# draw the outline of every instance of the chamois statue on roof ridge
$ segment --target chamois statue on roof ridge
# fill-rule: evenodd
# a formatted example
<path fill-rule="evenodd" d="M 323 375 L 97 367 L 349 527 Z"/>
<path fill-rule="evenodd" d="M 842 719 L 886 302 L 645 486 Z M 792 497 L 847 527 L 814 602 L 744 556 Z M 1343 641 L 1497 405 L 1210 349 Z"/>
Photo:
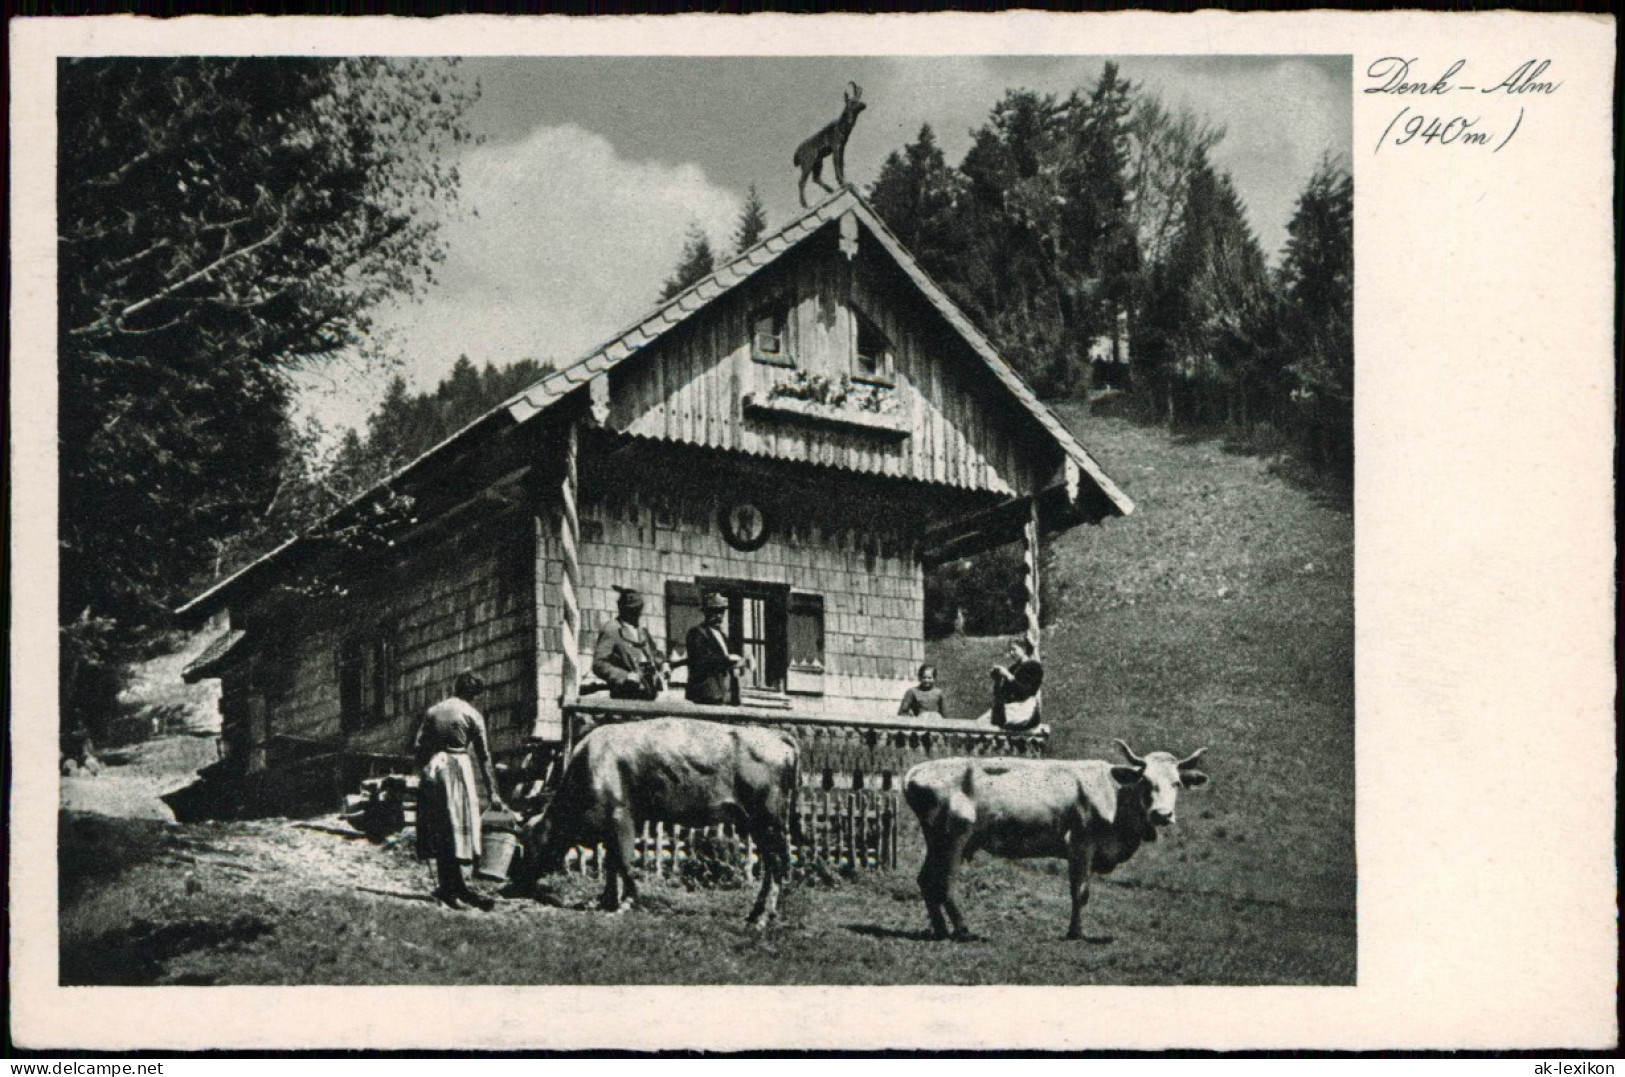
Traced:
<path fill-rule="evenodd" d="M 801 143 L 794 153 L 793 162 L 800 170 L 799 193 L 801 205 L 806 208 L 805 184 L 810 177 L 827 192 L 834 192 L 822 179 L 823 160 L 832 156 L 837 185 L 845 186 L 844 153 L 848 139 L 859 115 L 866 106 L 861 98 L 861 87 L 853 81 L 849 83 L 851 90 L 845 94 L 844 109 L 838 118 Z"/>

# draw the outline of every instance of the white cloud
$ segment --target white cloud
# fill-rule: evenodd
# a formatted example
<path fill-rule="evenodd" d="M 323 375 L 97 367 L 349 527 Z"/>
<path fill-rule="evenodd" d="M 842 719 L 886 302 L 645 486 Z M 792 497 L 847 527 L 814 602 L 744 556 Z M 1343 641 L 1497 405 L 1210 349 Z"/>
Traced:
<path fill-rule="evenodd" d="M 418 390 L 432 388 L 462 353 L 479 363 L 503 364 L 526 357 L 563 362 L 578 357 L 650 309 L 679 258 L 688 225 L 696 220 L 719 249 L 727 245 L 740 208 L 738 196 L 712 183 L 697 165 L 626 160 L 604 138 L 574 125 L 539 128 L 520 141 L 478 147 L 461 163 L 463 215 L 446 226 L 447 261 L 437 269 L 437 285 L 418 302 L 381 312 L 377 322 L 397 341 L 408 381 Z M 394 371 L 342 369 L 308 379 L 302 407 L 331 426 L 360 425 Z"/>

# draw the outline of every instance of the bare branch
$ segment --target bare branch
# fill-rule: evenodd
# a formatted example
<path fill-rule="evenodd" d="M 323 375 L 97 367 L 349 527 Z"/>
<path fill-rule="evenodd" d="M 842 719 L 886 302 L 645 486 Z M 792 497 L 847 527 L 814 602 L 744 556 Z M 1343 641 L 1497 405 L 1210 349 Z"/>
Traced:
<path fill-rule="evenodd" d="M 223 256 L 206 266 L 162 289 L 148 298 L 138 301 L 111 315 L 105 315 L 95 321 L 69 331 L 70 335 L 80 336 L 110 329 L 126 331 L 122 323 L 136 313 L 217 272 L 228 264 L 243 258 L 279 239 L 286 232 L 287 223 L 285 217 L 269 234 L 254 243 Z"/>

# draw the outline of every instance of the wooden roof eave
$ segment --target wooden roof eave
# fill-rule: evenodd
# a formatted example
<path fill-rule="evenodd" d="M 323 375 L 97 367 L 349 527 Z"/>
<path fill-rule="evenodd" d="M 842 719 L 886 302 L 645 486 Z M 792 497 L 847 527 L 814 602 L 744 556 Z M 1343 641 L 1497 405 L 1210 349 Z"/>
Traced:
<path fill-rule="evenodd" d="M 194 623 L 219 611 L 233 599 L 268 576 L 273 568 L 282 568 L 301 555 L 310 555 L 318 544 L 312 537 L 322 530 L 344 524 L 366 503 L 382 491 L 416 479 L 435 465 L 445 463 L 448 452 L 470 448 L 492 433 L 515 425 L 507 409 L 496 409 L 475 420 L 350 500 L 323 519 L 174 609 L 174 615 L 185 623 Z"/>
<path fill-rule="evenodd" d="M 1014 497 L 988 509 L 940 525 L 927 532 L 922 541 L 922 561 L 929 567 L 976 555 L 1020 539 L 1036 502 L 1040 529 L 1049 532 L 1066 530 L 1084 523 L 1096 523 L 1118 513 L 1116 505 L 1101 491 L 1084 487 L 1075 498 L 1064 483 L 1045 488 L 1034 495 Z"/>
<path fill-rule="evenodd" d="M 231 629 L 221 635 L 197 658 L 183 669 L 181 675 L 184 683 L 194 684 L 202 680 L 218 677 L 245 658 L 245 653 L 239 646 L 246 637 L 246 633 L 239 629 Z"/>

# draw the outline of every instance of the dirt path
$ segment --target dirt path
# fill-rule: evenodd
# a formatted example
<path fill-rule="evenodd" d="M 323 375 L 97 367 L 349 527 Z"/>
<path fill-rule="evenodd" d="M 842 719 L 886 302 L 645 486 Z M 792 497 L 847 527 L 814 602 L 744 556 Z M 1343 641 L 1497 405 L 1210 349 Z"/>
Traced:
<path fill-rule="evenodd" d="M 94 774 L 81 772 L 61 777 L 60 806 L 63 810 L 132 819 L 174 820 L 174 814 L 160 798 L 193 782 L 197 771 L 217 759 L 216 743 L 212 735 L 181 735 L 163 737 L 139 744 L 104 751 L 99 758 L 100 769 Z"/>

